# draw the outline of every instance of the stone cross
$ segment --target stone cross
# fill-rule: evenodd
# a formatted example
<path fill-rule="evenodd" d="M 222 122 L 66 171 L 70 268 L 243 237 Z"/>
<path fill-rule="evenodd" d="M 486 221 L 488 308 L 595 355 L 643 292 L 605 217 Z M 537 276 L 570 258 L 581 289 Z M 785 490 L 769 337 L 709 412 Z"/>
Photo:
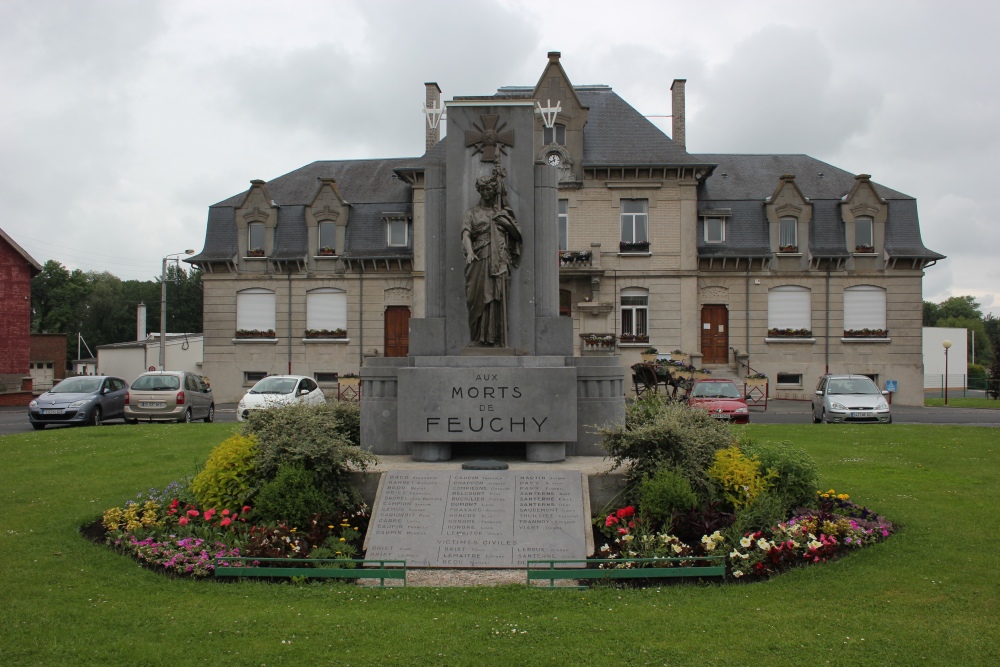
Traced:
<path fill-rule="evenodd" d="M 497 162 L 500 154 L 505 154 L 505 146 L 514 146 L 514 134 L 512 130 L 502 131 L 506 124 L 501 124 L 500 128 L 496 127 L 499 116 L 494 114 L 481 114 L 482 127 L 473 123 L 474 130 L 467 130 L 465 134 L 465 147 L 475 146 L 476 150 L 473 154 L 482 152 L 481 162 Z"/>

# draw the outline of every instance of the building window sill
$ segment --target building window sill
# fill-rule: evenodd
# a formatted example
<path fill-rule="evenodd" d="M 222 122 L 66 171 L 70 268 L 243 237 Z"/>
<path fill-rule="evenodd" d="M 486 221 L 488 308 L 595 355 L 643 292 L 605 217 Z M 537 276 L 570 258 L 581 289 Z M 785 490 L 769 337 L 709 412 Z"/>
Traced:
<path fill-rule="evenodd" d="M 843 337 L 840 339 L 842 343 L 877 343 L 884 344 L 891 343 L 891 338 L 885 337 L 873 337 L 869 338 L 861 337 Z"/>
<path fill-rule="evenodd" d="M 313 258 L 316 259 L 324 259 L 322 260 L 331 259 L 338 259 L 340 256 L 337 254 L 331 254 L 327 255 L 314 255 Z"/>
<path fill-rule="evenodd" d="M 648 257 L 652 255 L 652 253 L 648 251 L 621 251 L 623 252 L 618 252 L 618 256 L 623 257 Z"/>
<path fill-rule="evenodd" d="M 619 342 L 618 345 L 619 348 L 646 348 L 650 347 L 649 341 L 645 342 Z"/>
<path fill-rule="evenodd" d="M 812 344 L 816 342 L 816 337 L 765 337 L 764 341 L 769 344 L 773 343 L 780 344 L 784 344 L 788 343 L 793 344 Z"/>
<path fill-rule="evenodd" d="M 852 252 L 853 256 L 858 257 L 877 257 L 879 253 L 873 252 Z"/>
<path fill-rule="evenodd" d="M 256 344 L 275 344 L 278 342 L 278 338 L 277 337 L 273 338 L 235 338 L 231 339 L 234 344 L 243 344 L 247 343 Z"/>
<path fill-rule="evenodd" d="M 780 251 L 774 254 L 778 257 L 800 257 L 804 254 L 801 252 L 784 252 Z"/>
<path fill-rule="evenodd" d="M 249 260 L 266 260 L 269 259 L 265 256 L 246 256 L 242 259 Z"/>
<path fill-rule="evenodd" d="M 322 343 L 335 344 L 346 344 L 350 342 L 350 338 L 303 338 L 301 343 L 308 344 Z"/>

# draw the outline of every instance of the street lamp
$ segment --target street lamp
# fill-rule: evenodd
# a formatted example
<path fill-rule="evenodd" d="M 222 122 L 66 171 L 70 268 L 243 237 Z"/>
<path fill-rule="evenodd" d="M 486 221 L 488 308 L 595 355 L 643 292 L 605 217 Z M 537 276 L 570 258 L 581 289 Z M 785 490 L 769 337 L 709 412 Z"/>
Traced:
<path fill-rule="evenodd" d="M 191 249 L 180 252 L 168 254 L 162 259 L 161 284 L 160 330 L 159 349 L 159 371 L 165 371 L 165 344 L 166 322 L 166 277 L 168 260 L 173 257 L 178 257 L 181 255 L 189 255 L 194 254 L 195 250 Z"/>
<path fill-rule="evenodd" d="M 944 395 L 944 404 L 948 405 L 948 352 L 952 345 L 952 340 L 944 340 L 942 344 L 944 349 L 945 359 Z"/>

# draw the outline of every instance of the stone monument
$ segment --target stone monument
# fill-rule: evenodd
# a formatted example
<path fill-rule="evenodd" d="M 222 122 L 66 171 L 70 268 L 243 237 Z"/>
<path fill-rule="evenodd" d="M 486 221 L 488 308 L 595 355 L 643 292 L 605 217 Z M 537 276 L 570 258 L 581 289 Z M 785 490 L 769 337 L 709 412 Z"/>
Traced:
<path fill-rule="evenodd" d="M 604 455 L 599 439 L 591 426 L 624 418 L 624 371 L 616 357 L 573 357 L 572 318 L 559 317 L 559 292 L 557 219 L 558 171 L 535 160 L 534 137 L 540 122 L 531 99 L 461 98 L 449 102 L 445 164 L 425 168 L 426 316 L 410 320 L 409 357 L 368 359 L 362 370 L 362 445 L 377 454 L 411 454 L 416 461 L 449 460 L 453 448 L 473 443 L 524 443 L 527 461 L 561 461 L 568 455 Z"/>

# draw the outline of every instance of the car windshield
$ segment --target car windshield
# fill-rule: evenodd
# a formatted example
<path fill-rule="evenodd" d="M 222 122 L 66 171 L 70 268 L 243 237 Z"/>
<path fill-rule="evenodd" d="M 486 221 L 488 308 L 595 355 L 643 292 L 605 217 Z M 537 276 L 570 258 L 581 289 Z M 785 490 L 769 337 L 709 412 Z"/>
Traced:
<path fill-rule="evenodd" d="M 876 385 L 869 378 L 853 378 L 849 379 L 831 379 L 828 394 L 844 395 L 857 394 L 863 395 L 866 394 L 876 394 L 880 393 Z"/>
<path fill-rule="evenodd" d="M 178 377 L 170 375 L 146 375 L 138 377 L 130 387 L 134 390 L 157 391 L 168 391 L 180 389 L 180 382 Z"/>
<path fill-rule="evenodd" d="M 50 393 L 90 393 L 97 392 L 100 388 L 103 381 L 103 377 L 73 377 L 64 380 L 50 390 Z"/>
<path fill-rule="evenodd" d="M 297 379 L 293 378 L 267 377 L 261 380 L 251 389 L 249 393 L 254 394 L 289 394 L 293 392 L 297 383 Z"/>
<path fill-rule="evenodd" d="M 739 398 L 742 396 L 735 384 L 730 382 L 701 382 L 696 384 L 692 391 L 692 396 L 696 398 Z"/>

